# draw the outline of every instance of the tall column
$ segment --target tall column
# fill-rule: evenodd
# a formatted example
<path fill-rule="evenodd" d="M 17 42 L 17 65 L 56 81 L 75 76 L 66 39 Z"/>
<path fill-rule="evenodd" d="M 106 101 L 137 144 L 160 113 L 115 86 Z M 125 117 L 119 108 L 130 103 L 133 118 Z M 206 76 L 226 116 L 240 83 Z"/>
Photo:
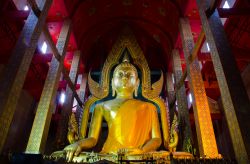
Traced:
<path fill-rule="evenodd" d="M 183 48 L 185 58 L 187 65 L 187 70 L 190 87 L 192 96 L 194 101 L 193 100 L 193 105 L 195 121 L 196 129 L 200 155 L 212 158 L 218 157 L 218 152 L 212 123 L 209 106 L 204 85 L 199 65 L 198 60 L 196 59 L 191 63 L 189 63 L 189 57 L 191 54 L 194 47 L 194 42 L 189 21 L 187 18 L 181 18 L 180 21 L 180 30 Z"/>
<path fill-rule="evenodd" d="M 200 0 L 197 0 L 197 3 L 203 28 L 205 32 L 206 38 L 210 46 L 211 56 L 220 90 L 222 101 L 224 111 L 229 129 L 231 138 L 233 145 L 234 150 L 238 163 L 249 163 L 250 155 L 250 103 L 243 83 L 233 55 L 229 44 L 227 40 L 225 32 L 219 16 L 217 10 L 208 18 L 205 13 L 204 8 Z"/>
<path fill-rule="evenodd" d="M 175 109 L 175 104 L 174 102 L 175 98 L 174 86 L 172 77 L 172 73 L 170 72 L 168 72 L 167 75 L 166 79 L 167 83 L 167 91 L 168 99 L 169 111 L 170 123 L 171 125 L 174 117 Z M 174 103 L 174 104 L 173 104 L 170 103 Z M 172 105 L 172 108 L 171 106 Z"/>
<path fill-rule="evenodd" d="M 47 15 L 52 2 L 52 0 L 40 0 L 38 6 L 41 11 L 38 17 L 35 14 L 33 10 L 31 10 L 23 28 L 19 38 L 13 50 L 8 64 L 5 68 L 2 74 L 0 81 L 0 139 L 0 152 L 1 152 L 5 142 L 10 125 L 12 121 L 13 117 L 23 86 L 32 58 L 36 48 L 39 37 L 44 26 Z"/>
<path fill-rule="evenodd" d="M 186 152 L 192 152 L 192 134 L 190 124 L 189 114 L 188 107 L 187 99 L 186 94 L 185 84 L 181 84 L 183 85 L 178 89 L 176 89 L 176 98 L 178 106 L 178 118 L 181 136 L 180 138 L 182 139 L 182 150 Z M 182 71 L 181 61 L 179 53 L 177 49 L 175 49 L 172 51 L 173 63 L 173 67 L 176 84 L 178 84 L 181 79 L 183 74 Z"/>
<path fill-rule="evenodd" d="M 83 73 L 82 76 L 82 80 L 80 86 L 79 94 L 78 94 L 81 101 L 84 102 L 86 90 L 87 83 L 87 79 L 88 75 L 85 73 Z M 77 106 L 76 113 L 76 117 L 78 122 L 82 122 L 80 120 L 83 113 L 83 107 L 82 107 L 78 105 Z"/>
<path fill-rule="evenodd" d="M 59 121 L 59 125 L 57 131 L 56 140 L 59 145 L 60 143 L 60 146 L 65 146 L 66 142 L 68 127 L 68 121 L 72 111 L 73 99 L 73 93 L 70 87 L 68 85 L 66 88 L 66 100 L 62 108 L 61 117 Z M 76 51 L 74 54 L 74 55 L 71 66 L 69 76 L 73 84 L 76 84 L 77 80 L 77 73 L 79 68 L 80 56 L 80 51 Z"/>
<path fill-rule="evenodd" d="M 40 99 L 35 117 L 32 128 L 27 147 L 26 148 L 26 153 L 43 153 L 45 148 L 46 142 L 47 137 L 52 114 L 51 105 L 57 90 L 60 77 L 63 66 L 63 63 L 66 52 L 68 42 L 70 34 L 70 21 L 66 20 L 64 23 L 57 42 L 56 46 L 61 57 L 59 62 L 54 55 L 51 62 L 51 63 Z"/>

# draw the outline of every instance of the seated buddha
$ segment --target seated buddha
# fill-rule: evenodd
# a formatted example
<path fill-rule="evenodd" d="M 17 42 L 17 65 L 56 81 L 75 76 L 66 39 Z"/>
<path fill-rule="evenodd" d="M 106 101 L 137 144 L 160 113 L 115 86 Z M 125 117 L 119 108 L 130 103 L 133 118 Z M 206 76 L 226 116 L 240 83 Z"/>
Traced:
<path fill-rule="evenodd" d="M 103 119 L 106 120 L 108 127 L 108 136 L 100 153 L 111 154 L 116 154 L 121 151 L 127 154 L 140 154 L 153 151 L 160 147 L 162 141 L 157 111 L 156 107 L 151 103 L 132 98 L 137 96 L 137 92 L 140 82 L 136 68 L 127 59 L 123 59 L 123 62 L 116 67 L 113 74 L 112 83 L 112 95 L 116 97 L 111 100 L 100 103 L 95 106 L 89 130 L 88 137 L 65 147 L 64 150 L 66 154 L 66 158 L 69 162 L 76 156 L 78 156 L 83 150 L 93 148 L 97 144 L 102 124 Z"/>

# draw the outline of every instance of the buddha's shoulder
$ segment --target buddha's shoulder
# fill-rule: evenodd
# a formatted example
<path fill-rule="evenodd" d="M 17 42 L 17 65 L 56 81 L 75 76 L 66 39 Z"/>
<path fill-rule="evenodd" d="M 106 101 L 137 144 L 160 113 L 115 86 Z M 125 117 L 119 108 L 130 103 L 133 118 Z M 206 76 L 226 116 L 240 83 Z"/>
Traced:
<path fill-rule="evenodd" d="M 108 100 L 100 103 L 99 105 L 101 106 L 105 106 L 108 105 L 108 106 L 113 104 L 116 103 L 116 99 L 111 99 L 113 100 Z"/>
<path fill-rule="evenodd" d="M 114 99 L 112 100 L 108 100 L 100 103 L 96 105 L 98 107 L 96 108 L 104 109 L 108 109 L 113 108 L 113 105 L 114 107 L 117 103 L 118 102 Z"/>

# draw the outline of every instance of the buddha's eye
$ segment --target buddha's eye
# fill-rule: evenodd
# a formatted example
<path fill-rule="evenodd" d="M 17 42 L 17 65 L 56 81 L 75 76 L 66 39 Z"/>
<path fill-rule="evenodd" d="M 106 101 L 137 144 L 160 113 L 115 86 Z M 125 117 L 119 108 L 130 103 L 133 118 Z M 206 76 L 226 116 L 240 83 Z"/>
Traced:
<path fill-rule="evenodd" d="M 134 74 L 130 74 L 130 77 L 135 77 L 135 75 Z"/>
<path fill-rule="evenodd" d="M 118 77 L 123 77 L 123 73 L 121 72 L 120 71 L 118 75 L 120 76 Z"/>
<path fill-rule="evenodd" d="M 132 78 L 136 76 L 134 74 L 130 72 L 131 73 L 127 73 L 127 77 Z"/>

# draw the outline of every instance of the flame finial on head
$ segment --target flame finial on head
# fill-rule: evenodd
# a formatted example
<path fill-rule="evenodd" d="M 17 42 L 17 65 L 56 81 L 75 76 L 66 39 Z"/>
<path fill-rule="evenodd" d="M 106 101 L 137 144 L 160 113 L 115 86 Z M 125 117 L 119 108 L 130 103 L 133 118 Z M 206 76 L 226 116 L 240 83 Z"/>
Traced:
<path fill-rule="evenodd" d="M 114 73 L 118 70 L 122 68 L 123 67 L 129 67 L 136 73 L 136 77 L 138 77 L 138 75 L 136 67 L 131 63 L 130 64 L 129 52 L 126 50 L 124 53 L 124 55 L 121 63 L 117 65 L 114 71 Z"/>
<path fill-rule="evenodd" d="M 127 51 L 125 51 L 124 56 L 122 60 L 122 62 L 126 62 L 130 63 L 129 55 Z"/>

